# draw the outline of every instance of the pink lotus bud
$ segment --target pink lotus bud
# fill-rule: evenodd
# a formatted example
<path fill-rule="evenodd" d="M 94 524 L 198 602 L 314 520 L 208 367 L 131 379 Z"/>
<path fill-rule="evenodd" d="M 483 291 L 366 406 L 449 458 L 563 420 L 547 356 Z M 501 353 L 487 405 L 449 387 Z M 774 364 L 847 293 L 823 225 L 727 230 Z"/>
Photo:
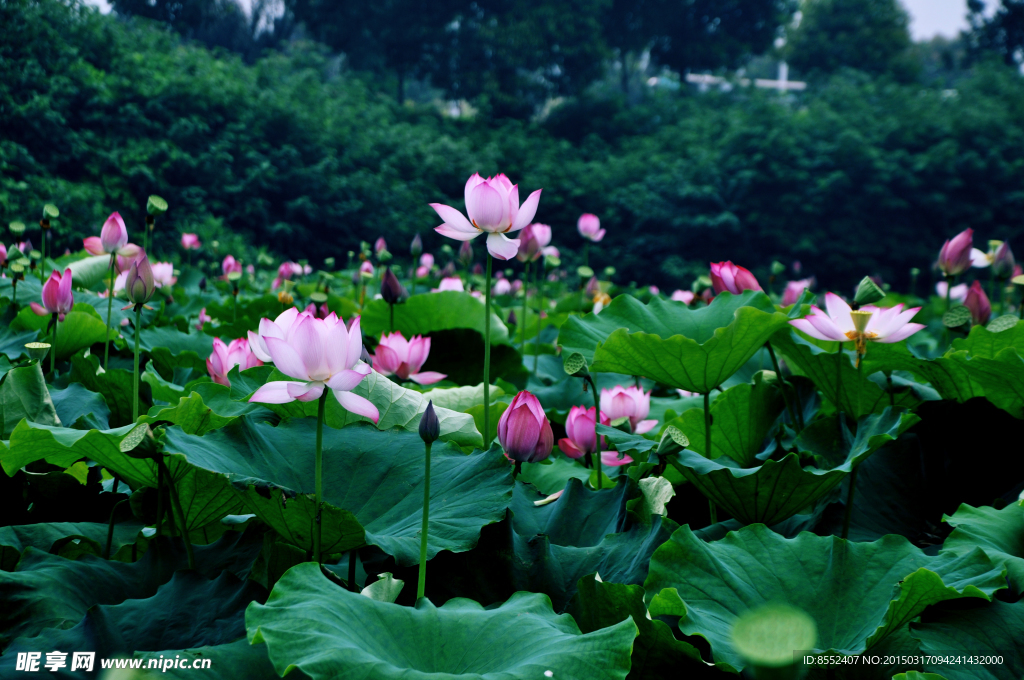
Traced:
<path fill-rule="evenodd" d="M 963 303 L 970 311 L 973 325 L 983 325 L 988 322 L 992 312 L 990 300 L 982 288 L 980 281 L 975 280 L 969 289 Z"/>
<path fill-rule="evenodd" d="M 196 233 L 183 233 L 181 237 L 181 246 L 187 250 L 196 250 L 200 248 L 201 244 Z"/>
<path fill-rule="evenodd" d="M 600 397 L 600 406 L 602 415 L 607 414 L 610 422 L 623 417 L 628 417 L 634 434 L 643 434 L 651 430 L 657 424 L 657 420 L 645 420 L 650 410 L 650 392 L 644 392 L 641 388 L 635 387 L 624 388 L 620 385 L 610 389 L 602 389 Z"/>
<path fill-rule="evenodd" d="M 254 276 L 255 274 L 255 268 L 253 264 L 248 264 L 245 269 L 246 273 L 250 276 Z"/>
<path fill-rule="evenodd" d="M 743 267 L 735 265 L 730 261 L 715 263 L 710 264 L 710 274 L 714 291 L 717 294 L 727 291 L 735 295 L 747 290 L 762 291 L 761 287 L 751 272 Z"/>
<path fill-rule="evenodd" d="M 788 282 L 784 291 L 781 304 L 784 307 L 794 304 L 806 288 L 807 290 L 814 286 L 814 277 L 810 278 Z"/>
<path fill-rule="evenodd" d="M 794 260 L 791 265 L 792 270 L 794 274 L 799 276 L 802 271 L 802 263 L 798 260 Z"/>
<path fill-rule="evenodd" d="M 230 387 L 230 382 L 227 376 L 235 365 L 241 370 L 263 365 L 263 362 L 252 353 L 248 340 L 244 338 L 235 339 L 226 345 L 220 338 L 215 338 L 213 342 L 213 352 L 206 362 L 207 369 L 211 379 L 216 383 Z"/>
<path fill-rule="evenodd" d="M 43 305 L 34 302 L 30 304 L 33 311 L 40 316 L 56 314 L 59 321 L 63 321 L 66 314 L 72 310 L 74 303 L 72 288 L 72 274 L 70 269 L 66 269 L 63 276 L 54 270 L 43 286 L 41 296 Z"/>
<path fill-rule="evenodd" d="M 656 286 L 651 285 L 648 290 L 651 295 L 655 296 L 659 295 L 660 291 L 660 289 Z"/>
<path fill-rule="evenodd" d="M 441 280 L 438 289 L 434 292 L 449 291 L 453 291 L 464 292 L 465 289 L 462 280 L 458 277 L 446 277 Z"/>
<path fill-rule="evenodd" d="M 585 288 L 585 292 L 586 296 L 591 298 L 595 295 L 600 292 L 600 286 L 596 276 L 592 276 L 589 280 Z"/>
<path fill-rule="evenodd" d="M 386 375 L 396 375 L 402 380 L 411 380 L 422 385 L 429 385 L 444 379 L 447 375 L 436 372 L 421 372 L 421 368 L 428 358 L 430 350 L 430 338 L 417 335 L 407 341 L 399 331 L 389 334 L 385 334 L 378 345 L 373 358 L 373 368 L 379 373 Z"/>
<path fill-rule="evenodd" d="M 433 267 L 435 263 L 435 259 L 433 255 L 429 253 L 423 253 L 420 258 L 419 261 L 420 266 L 429 269 Z"/>
<path fill-rule="evenodd" d="M 593 453 L 599 450 L 598 439 L 596 432 L 596 414 L 597 410 L 595 407 L 585 408 L 581 406 L 573 406 L 568 415 L 565 426 L 567 437 L 559 440 L 558 445 L 561 451 L 571 458 L 577 459 L 588 453 Z M 606 414 L 601 412 L 601 424 L 606 425 L 611 421 Z M 604 439 L 602 436 L 600 448 L 603 448 Z"/>
<path fill-rule="evenodd" d="M 201 331 L 203 330 L 204 324 L 213 320 L 207 313 L 205 307 L 200 310 L 197 321 L 196 328 Z"/>
<path fill-rule="evenodd" d="M 991 265 L 992 274 L 998 278 L 1009 278 L 1016 266 L 1015 259 L 1009 245 L 1009 241 L 1004 241 L 996 248 Z"/>
<path fill-rule="evenodd" d="M 229 274 L 234 272 L 241 273 L 243 271 L 241 262 L 239 261 L 233 256 L 229 254 L 222 260 L 222 269 L 223 277 L 226 279 Z"/>
<path fill-rule="evenodd" d="M 512 287 L 508 279 L 500 278 L 495 283 L 492 292 L 493 295 L 507 295 L 511 293 Z"/>
<path fill-rule="evenodd" d="M 423 244 L 421 236 L 418 234 L 416 234 L 413 239 L 410 245 L 410 251 L 411 255 L 415 258 L 421 254 L 423 250 Z"/>
<path fill-rule="evenodd" d="M 511 283 L 511 290 L 512 294 L 518 294 L 518 292 L 522 290 L 523 286 L 523 280 L 517 279 Z"/>
<path fill-rule="evenodd" d="M 692 304 L 696 296 L 692 291 L 677 289 L 672 293 L 671 298 L 674 301 L 681 301 L 688 305 Z"/>
<path fill-rule="evenodd" d="M 484 268 L 480 263 L 476 263 L 473 267 L 472 272 L 475 275 L 484 275 Z"/>
<path fill-rule="evenodd" d="M 376 241 L 374 245 L 374 250 L 375 254 L 379 257 L 382 253 L 387 252 L 387 245 L 386 241 L 383 237 L 379 237 Z"/>
<path fill-rule="evenodd" d="M 524 462 L 536 462 L 549 457 L 554 441 L 550 424 L 540 403 L 534 395 L 527 391 L 522 391 L 517 394 L 498 422 L 498 438 L 506 456 L 512 460 Z"/>
<path fill-rule="evenodd" d="M 973 229 L 969 228 L 944 243 L 939 253 L 938 266 L 945 276 L 950 277 L 961 274 L 971 266 L 971 254 L 973 243 Z"/>
<path fill-rule="evenodd" d="M 425 278 L 429 276 L 430 272 L 430 268 L 425 266 L 418 266 L 415 273 L 416 278 Z"/>
<path fill-rule="evenodd" d="M 593 242 L 598 242 L 602 240 L 606 231 L 600 228 L 600 219 L 594 214 L 587 213 L 580 216 L 577 224 L 578 232 L 585 238 Z"/>
<path fill-rule="evenodd" d="M 125 288 L 129 300 L 134 304 L 139 305 L 147 303 L 152 297 L 156 289 L 152 268 L 146 255 L 142 255 L 139 259 L 132 263 L 125 280 Z"/>
<path fill-rule="evenodd" d="M 102 226 L 100 240 L 103 251 L 108 254 L 116 252 L 123 248 L 128 242 L 128 236 L 125 224 L 118 212 L 115 212 L 110 215 Z"/>
<path fill-rule="evenodd" d="M 365 261 L 360 265 L 359 272 L 362 275 L 372 277 L 374 273 L 374 268 L 369 261 Z"/>
<path fill-rule="evenodd" d="M 384 301 L 390 305 L 394 305 L 402 300 L 405 292 L 398 279 L 388 266 L 382 278 L 380 292 Z"/>
<path fill-rule="evenodd" d="M 470 241 L 464 241 L 460 247 L 458 256 L 460 261 L 464 266 L 468 266 L 473 261 L 473 250 Z"/>
<path fill-rule="evenodd" d="M 5 264 L 7 261 L 7 249 L 4 244 L 0 243 L 0 264 Z"/>

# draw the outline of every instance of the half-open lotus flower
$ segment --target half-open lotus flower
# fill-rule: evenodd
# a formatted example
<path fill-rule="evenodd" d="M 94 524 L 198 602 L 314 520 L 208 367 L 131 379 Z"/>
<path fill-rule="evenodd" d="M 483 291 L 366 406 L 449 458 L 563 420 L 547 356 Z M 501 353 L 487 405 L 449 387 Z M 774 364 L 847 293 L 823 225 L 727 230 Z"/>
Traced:
<path fill-rule="evenodd" d="M 643 434 L 651 430 L 657 424 L 657 420 L 645 420 L 650 410 L 650 392 L 645 392 L 639 387 L 632 387 L 626 388 L 618 385 L 611 389 L 602 389 L 600 397 L 600 406 L 602 415 L 607 414 L 610 422 L 628 416 L 632 430 L 636 434 Z"/>
<path fill-rule="evenodd" d="M 815 281 L 813 277 L 811 278 L 789 281 L 784 290 L 781 303 L 782 307 L 788 307 L 796 302 L 805 289 L 809 289 L 813 287 Z"/>
<path fill-rule="evenodd" d="M 63 276 L 54 270 L 43 286 L 41 295 L 42 305 L 35 302 L 30 303 L 31 308 L 37 315 L 44 316 L 58 314 L 58 321 L 63 321 L 66 314 L 72 310 L 74 302 L 72 287 L 72 274 L 70 269 L 65 269 Z"/>
<path fill-rule="evenodd" d="M 971 259 L 973 242 L 973 229 L 967 229 L 952 238 L 946 241 L 940 250 L 938 265 L 943 274 L 949 277 L 955 276 L 965 271 L 971 267 L 972 263 Z"/>
<path fill-rule="evenodd" d="M 528 391 L 521 391 L 514 398 L 499 420 L 498 427 L 498 438 L 506 456 L 512 460 L 523 462 L 536 462 L 549 457 L 554 443 L 553 433 L 550 424 L 538 399 Z"/>
<path fill-rule="evenodd" d="M 754 290 L 759 291 L 763 290 L 752 273 L 745 268 L 734 264 L 730 261 L 710 263 L 710 276 L 715 294 L 727 291 L 735 295 L 747 290 Z"/>
<path fill-rule="evenodd" d="M 593 242 L 598 242 L 602 240 L 605 234 L 605 230 L 600 228 L 600 220 L 595 214 L 585 213 L 579 217 L 577 225 L 578 231 L 583 237 Z"/>
<path fill-rule="evenodd" d="M 421 385 L 429 385 L 444 379 L 447 375 L 432 371 L 422 372 L 421 368 L 429 356 L 431 342 L 429 337 L 414 336 L 407 341 L 401 333 L 397 331 L 390 334 L 383 334 L 372 361 L 374 370 L 385 375 L 396 375 L 402 380 L 411 380 Z"/>
<path fill-rule="evenodd" d="M 464 196 L 468 218 L 455 208 L 442 204 L 430 204 L 445 222 L 435 229 L 440 234 L 461 241 L 469 241 L 482 234 L 487 234 L 487 249 L 496 259 L 507 260 L 516 256 L 520 245 L 520 239 L 509 239 L 505 234 L 522 230 L 533 221 L 539 202 L 541 190 L 533 191 L 520 207 L 518 184 L 514 186 L 504 174 L 484 180 L 479 174 L 475 174 L 466 181 Z"/>
<path fill-rule="evenodd" d="M 520 249 L 515 258 L 523 262 L 534 262 L 554 249 L 557 257 L 557 250 L 549 246 L 552 236 L 551 226 L 537 223 L 533 223 L 524 228 L 520 236 Z"/>
<path fill-rule="evenodd" d="M 157 262 L 151 264 L 155 284 L 157 288 L 174 286 L 178 278 L 174 274 L 173 264 L 166 262 Z"/>
<path fill-rule="evenodd" d="M 196 233 L 183 233 L 181 237 L 181 246 L 187 250 L 193 250 L 198 249 L 202 246 Z"/>
<path fill-rule="evenodd" d="M 845 342 L 850 341 L 857 342 L 859 352 L 867 341 L 887 343 L 895 343 L 908 337 L 922 329 L 924 325 L 910 322 L 921 307 L 904 310 L 902 303 L 886 309 L 867 304 L 858 311 L 858 320 L 856 324 L 850 306 L 838 296 L 830 292 L 825 295 L 826 311 L 812 305 L 810 316 L 790 321 L 792 326 L 816 339 Z"/>
<path fill-rule="evenodd" d="M 964 298 L 963 304 L 970 310 L 972 323 L 976 325 L 981 325 L 986 323 L 990 319 L 992 310 L 990 301 L 987 295 L 982 288 L 980 281 L 975 280 L 972 284 Z"/>
<path fill-rule="evenodd" d="M 688 305 L 692 303 L 696 296 L 693 291 L 678 289 L 671 294 L 671 300 L 683 302 Z"/>
<path fill-rule="evenodd" d="M 207 369 L 211 379 L 216 383 L 230 387 L 230 382 L 227 376 L 234 366 L 238 366 L 242 370 L 263 365 L 262 361 L 257 358 L 251 351 L 248 340 L 244 338 L 238 338 L 226 344 L 219 338 L 214 338 L 212 355 L 206 360 Z"/>
<path fill-rule="evenodd" d="M 237 272 L 238 273 L 242 273 L 243 269 L 242 263 L 235 258 L 234 256 L 229 254 L 222 260 L 222 270 L 223 278 L 226 280 L 229 274 Z"/>
<path fill-rule="evenodd" d="M 118 212 L 114 212 L 107 219 L 101 229 L 101 236 L 86 237 L 83 241 L 85 249 L 93 255 L 116 254 L 128 258 L 134 258 L 141 253 L 141 247 L 137 245 L 128 243 L 128 236 L 125 224 Z"/>
<path fill-rule="evenodd" d="M 380 413 L 370 401 L 351 392 L 372 370 L 360 359 L 363 349 L 359 318 L 354 319 L 350 330 L 333 313 L 324 319 L 318 319 L 304 312 L 289 315 L 292 320 L 286 329 L 281 327 L 289 320 L 285 315 L 293 309 L 281 314 L 273 323 L 266 319 L 261 320 L 258 343 L 253 343 L 250 333 L 250 347 L 259 359 L 263 350 L 278 370 L 294 380 L 269 382 L 256 391 L 250 398 L 250 402 L 267 403 L 288 403 L 296 400 L 307 402 L 319 399 L 326 389 L 330 389 L 340 404 L 349 411 L 378 422 Z"/>

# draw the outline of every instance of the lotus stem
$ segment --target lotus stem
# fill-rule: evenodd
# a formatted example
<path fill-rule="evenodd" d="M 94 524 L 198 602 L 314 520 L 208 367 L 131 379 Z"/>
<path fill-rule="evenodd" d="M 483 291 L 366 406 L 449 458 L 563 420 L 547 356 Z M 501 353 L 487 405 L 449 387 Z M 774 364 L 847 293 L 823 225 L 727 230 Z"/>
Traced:
<path fill-rule="evenodd" d="M 543 268 L 539 268 L 536 276 L 538 291 L 538 302 L 539 302 L 537 315 L 536 334 L 534 340 L 534 347 L 533 351 L 534 361 L 531 375 L 535 378 L 539 361 L 539 341 L 541 332 L 542 320 L 541 315 L 543 311 L 545 303 L 545 298 L 543 293 L 544 273 Z"/>
<path fill-rule="evenodd" d="M 135 310 L 135 338 L 134 361 L 134 383 L 133 406 L 133 422 L 137 422 L 139 415 L 139 398 L 140 376 L 139 360 L 140 352 L 140 339 L 141 311 L 142 305 L 136 305 Z"/>
<path fill-rule="evenodd" d="M 802 424 L 798 424 L 796 412 L 791 405 L 787 390 L 788 384 L 784 378 L 777 357 L 769 340 L 765 344 L 772 362 L 773 368 L 781 387 L 786 409 L 791 421 L 795 427 L 799 427 L 798 431 L 802 429 Z"/>
<path fill-rule="evenodd" d="M 55 363 L 57 344 L 57 326 L 58 322 L 56 313 L 53 316 L 52 345 L 50 354 L 51 364 L 50 371 L 51 377 L 56 377 L 55 370 Z"/>
<path fill-rule="evenodd" d="M 329 390 L 325 389 L 318 400 L 315 455 L 315 493 L 316 513 L 313 539 L 314 547 L 314 559 L 318 564 L 322 563 L 322 467 L 322 450 L 323 428 L 326 400 Z"/>
<path fill-rule="evenodd" d="M 489 448 L 491 439 L 489 430 L 490 422 L 489 391 L 490 369 L 490 321 L 492 265 L 493 258 L 488 251 L 486 258 L 485 291 L 484 347 L 483 388 L 483 395 L 484 411 L 483 415 L 484 431 L 484 449 Z"/>
<path fill-rule="evenodd" d="M 522 320 L 520 321 L 522 341 L 521 346 L 521 350 L 525 355 L 526 347 L 526 324 L 528 304 L 529 276 L 531 264 L 529 260 L 526 260 L 523 278 L 523 288 L 524 296 L 522 310 Z"/>
<path fill-rule="evenodd" d="M 596 432 L 597 425 L 600 424 L 600 403 L 595 381 L 592 376 L 587 375 L 587 380 L 591 388 L 595 403 L 595 433 L 597 450 L 596 455 L 597 489 L 601 491 L 603 483 L 603 465 L 601 457 L 601 435 Z"/>
<path fill-rule="evenodd" d="M 106 334 L 104 346 L 104 361 L 103 366 L 105 372 L 108 369 L 109 355 L 109 347 L 111 327 L 111 323 L 112 305 L 114 293 L 114 269 L 116 261 L 116 254 L 112 253 L 108 273 L 109 277 L 108 292 L 108 304 L 106 324 Z"/>
<path fill-rule="evenodd" d="M 108 523 L 108 530 L 107 539 L 103 556 L 104 559 L 109 559 L 112 546 L 112 541 L 115 523 L 116 512 L 121 505 L 130 499 L 126 498 L 115 503 L 111 510 Z"/>
<path fill-rule="evenodd" d="M 389 333 L 394 333 L 394 304 L 389 304 Z"/>
<path fill-rule="evenodd" d="M 946 280 L 947 284 L 945 298 L 945 310 L 948 311 L 951 305 L 951 290 L 956 277 L 952 276 L 946 276 Z"/>
<path fill-rule="evenodd" d="M 849 485 L 844 514 L 844 520 L 841 538 L 848 539 L 853 504 L 854 500 L 858 467 L 854 467 L 848 477 Z"/>
<path fill-rule="evenodd" d="M 704 400 L 705 438 L 705 444 L 706 448 L 705 455 L 710 460 L 712 456 L 712 419 L 710 411 L 710 391 L 703 394 Z M 710 524 L 713 525 L 717 523 L 717 509 L 713 500 L 709 498 L 709 504 Z"/>
<path fill-rule="evenodd" d="M 189 569 L 195 569 L 195 561 L 194 554 L 185 518 L 173 478 L 161 455 L 158 464 L 165 470 L 165 474 L 167 478 L 170 496 L 172 504 L 172 511 L 177 514 L 178 524 L 178 530 L 185 545 Z"/>
<path fill-rule="evenodd" d="M 432 442 L 425 442 L 424 498 L 423 502 L 419 568 L 417 592 L 417 600 L 424 597 L 425 592 L 428 536 L 430 493 L 430 474 L 431 470 L 430 459 Z"/>
<path fill-rule="evenodd" d="M 842 428 L 843 414 L 841 404 L 842 382 L 842 373 L 843 345 L 840 341 L 836 354 L 837 358 L 836 400 L 835 398 L 835 405 L 837 413 L 837 427 L 839 440 L 841 443 L 843 434 Z"/>

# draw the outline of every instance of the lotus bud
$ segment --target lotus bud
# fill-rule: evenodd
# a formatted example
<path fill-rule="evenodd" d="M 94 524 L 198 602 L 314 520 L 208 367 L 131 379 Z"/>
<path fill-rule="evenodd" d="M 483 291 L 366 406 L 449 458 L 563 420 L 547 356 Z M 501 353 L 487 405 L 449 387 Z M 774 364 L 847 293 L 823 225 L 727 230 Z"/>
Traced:
<path fill-rule="evenodd" d="M 374 250 L 375 254 L 379 257 L 382 253 L 387 252 L 387 245 L 386 241 L 383 237 L 379 237 L 375 242 L 374 246 Z"/>
<path fill-rule="evenodd" d="M 419 434 L 422 440 L 427 444 L 431 444 L 439 438 L 440 430 L 439 420 L 436 414 L 431 399 L 428 404 L 421 418 L 419 425 Z"/>
<path fill-rule="evenodd" d="M 855 295 L 854 301 L 856 305 L 861 306 L 875 303 L 885 297 L 885 293 L 871 277 L 865 276 L 858 285 Z"/>
<path fill-rule="evenodd" d="M 939 252 L 938 266 L 945 276 L 952 277 L 964 272 L 971 266 L 971 254 L 973 243 L 973 229 L 966 229 L 952 239 L 946 241 Z"/>
<path fill-rule="evenodd" d="M 152 297 L 156 289 L 152 268 L 146 255 L 144 255 L 131 264 L 125 283 L 125 289 L 129 300 L 136 305 L 146 304 Z"/>
<path fill-rule="evenodd" d="M 980 281 L 975 280 L 972 284 L 963 303 L 966 308 L 970 311 L 972 323 L 976 325 L 982 325 L 988 322 L 992 312 L 990 300 L 982 288 Z"/>
<path fill-rule="evenodd" d="M 392 305 L 399 303 L 404 298 L 404 290 L 394 273 L 387 267 L 382 278 L 380 290 L 382 297 L 387 304 Z"/>
<path fill-rule="evenodd" d="M 996 248 L 994 253 L 991 267 L 993 275 L 1000 279 L 1005 279 L 1010 277 L 1016 264 L 1013 254 L 1010 248 L 1009 243 L 1004 241 Z"/>
<path fill-rule="evenodd" d="M 456 273 L 454 262 L 449 261 L 446 265 L 441 271 L 440 275 L 442 278 L 455 277 Z"/>
<path fill-rule="evenodd" d="M 751 272 L 743 267 L 734 264 L 730 261 L 715 263 L 710 264 L 710 279 L 716 295 L 726 291 L 736 295 L 748 290 L 762 291 L 761 287 Z"/>
<path fill-rule="evenodd" d="M 554 442 L 553 434 L 550 424 L 540 403 L 534 395 L 527 391 L 522 391 L 517 394 L 501 417 L 498 424 L 498 434 L 499 442 L 509 459 L 520 462 L 535 462 L 545 459 L 550 455 Z"/>
<path fill-rule="evenodd" d="M 464 241 L 460 247 L 458 256 L 460 261 L 464 266 L 468 266 L 473 261 L 473 250 L 470 241 Z"/>
<path fill-rule="evenodd" d="M 517 326 L 517 319 L 514 309 L 509 314 L 507 321 L 507 326 Z"/>
<path fill-rule="evenodd" d="M 417 233 L 412 240 L 410 247 L 410 254 L 415 258 L 419 257 L 423 250 L 423 244 L 421 236 Z"/>

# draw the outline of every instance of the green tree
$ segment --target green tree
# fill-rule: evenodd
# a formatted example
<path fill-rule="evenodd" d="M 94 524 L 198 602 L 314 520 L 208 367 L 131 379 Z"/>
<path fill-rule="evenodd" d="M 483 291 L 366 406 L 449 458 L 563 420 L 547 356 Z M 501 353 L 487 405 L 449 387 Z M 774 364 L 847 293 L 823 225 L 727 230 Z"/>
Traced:
<path fill-rule="evenodd" d="M 968 17 L 971 28 L 967 35 L 972 51 L 976 56 L 986 53 L 996 53 L 1007 65 L 1016 66 L 1024 65 L 1024 0 L 1002 0 L 1001 5 L 992 16 L 987 17 L 985 11 L 985 3 L 980 0 L 968 0 Z"/>

